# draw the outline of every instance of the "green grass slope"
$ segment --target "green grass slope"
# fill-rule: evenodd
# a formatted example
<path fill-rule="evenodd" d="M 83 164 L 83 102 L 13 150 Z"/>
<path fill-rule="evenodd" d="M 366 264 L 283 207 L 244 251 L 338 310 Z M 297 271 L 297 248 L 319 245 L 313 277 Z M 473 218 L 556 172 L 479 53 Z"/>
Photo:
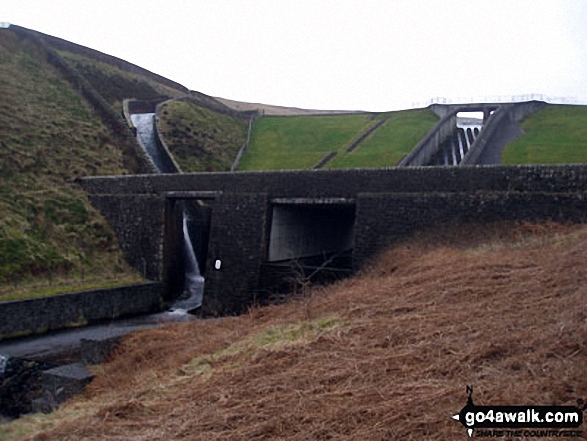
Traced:
<path fill-rule="evenodd" d="M 429 109 L 418 109 L 387 113 L 382 116 L 387 119 L 387 123 L 378 129 L 355 150 L 351 152 L 341 152 L 325 167 L 330 168 L 388 167 L 397 165 L 405 155 L 407 155 L 426 134 L 430 132 L 437 123 L 439 118 Z"/>
<path fill-rule="evenodd" d="M 251 145 L 243 157 L 239 169 L 244 170 L 285 169 L 299 169 L 312 168 L 330 152 L 337 152 L 337 156 L 324 168 L 350 168 L 395 166 L 434 126 L 439 119 L 430 109 L 422 109 L 376 114 L 329 115 L 262 118 L 257 121 L 252 132 Z M 352 152 L 347 152 L 347 148 L 364 133 L 381 119 L 385 119 L 386 123 L 377 129 Z"/>
<path fill-rule="evenodd" d="M 527 117 L 521 124 L 524 135 L 508 145 L 503 150 L 501 159 L 503 164 L 546 164 L 569 163 L 587 163 L 587 106 L 549 105 Z"/>
<path fill-rule="evenodd" d="M 369 114 L 353 115 L 299 116 L 287 117 L 265 117 L 257 120 L 252 131 L 250 145 L 248 151 L 244 154 L 238 170 L 306 169 L 314 167 L 321 159 L 331 151 L 335 151 L 348 144 L 363 131 L 367 129 L 372 121 Z"/>
<path fill-rule="evenodd" d="M 0 34 L 0 183 L 0 295 L 34 291 L 49 281 L 53 285 L 60 283 L 82 285 L 98 281 L 106 283 L 130 281 L 139 279 L 125 264 L 113 233 L 104 220 L 88 203 L 85 193 L 73 181 L 78 177 L 91 175 L 123 174 L 128 172 L 125 168 L 123 155 L 117 147 L 116 135 L 107 129 L 85 101 L 55 69 L 45 61 L 45 54 L 38 44 L 8 29 L 1 29 Z"/>
<path fill-rule="evenodd" d="M 234 117 L 201 107 L 191 102 L 175 100 L 166 103 L 162 106 L 158 123 L 161 135 L 181 168 L 185 172 L 222 171 L 229 171 L 240 147 L 246 141 L 248 126 L 248 120 Z"/>

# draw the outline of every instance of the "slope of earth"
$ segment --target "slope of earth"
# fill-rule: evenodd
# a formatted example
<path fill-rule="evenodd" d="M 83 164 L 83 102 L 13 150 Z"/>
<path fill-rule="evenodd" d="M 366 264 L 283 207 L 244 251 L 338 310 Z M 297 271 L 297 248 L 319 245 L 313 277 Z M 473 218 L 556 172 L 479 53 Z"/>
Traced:
<path fill-rule="evenodd" d="M 117 135 L 112 133 L 93 112 L 91 108 L 54 67 L 46 62 L 43 50 L 38 44 L 8 29 L 1 29 L 0 35 L 0 141 L 0 299 L 7 299 L 6 295 L 34 295 L 59 292 L 61 283 L 78 287 L 134 281 L 139 279 L 125 264 L 113 233 L 100 215 L 90 206 L 84 192 L 73 182 L 76 178 L 89 175 L 121 174 L 128 173 L 123 155 L 117 146 Z"/>
<path fill-rule="evenodd" d="M 587 163 L 587 106 L 555 105 L 549 105 L 527 117 L 521 124 L 524 135 L 505 147 L 502 153 L 501 160 L 502 164 L 549 164 L 572 163 Z"/>
<path fill-rule="evenodd" d="M 202 107 L 188 101 L 174 100 L 162 104 L 158 125 L 162 137 L 171 151 L 183 172 L 224 171 L 228 171 L 235 159 L 239 148 L 246 140 L 248 128 L 248 120 L 231 116 Z"/>
<path fill-rule="evenodd" d="M 180 84 L 121 59 L 53 36 L 30 30 L 25 30 L 26 32 L 40 38 L 49 46 L 56 50 L 64 61 L 72 68 L 79 72 L 107 102 L 118 110 L 121 110 L 121 103 L 126 98 L 133 98 L 143 100 L 159 99 L 163 97 L 176 97 L 188 93 L 188 89 Z"/>
<path fill-rule="evenodd" d="M 127 72 L 108 64 L 77 53 L 62 50 L 58 52 L 66 62 L 80 73 L 96 90 L 107 102 L 117 110 L 122 110 L 122 101 L 126 98 L 134 98 L 140 100 L 151 100 L 162 99 L 181 96 L 183 92 L 148 79 L 140 75 Z"/>
<path fill-rule="evenodd" d="M 361 113 L 356 111 L 332 110 L 317 110 L 271 105 L 256 103 L 241 102 L 224 98 L 216 97 L 215 99 L 232 109 L 239 111 L 257 111 L 264 115 L 271 116 L 291 116 L 314 115 L 334 114 L 357 113 Z"/>
<path fill-rule="evenodd" d="M 0 428 L 0 436 L 7 440 L 26 439 L 33 440 L 243 440 L 260 439 L 293 440 L 325 439 L 342 440 L 437 440 L 467 439 L 463 426 L 450 418 L 466 404 L 465 385 L 473 385 L 476 405 L 573 405 L 587 394 L 587 306 L 584 300 L 587 292 L 587 227 L 550 224 L 498 224 L 439 228 L 396 245 L 359 276 L 322 289 L 314 289 L 287 304 L 251 310 L 244 316 L 170 326 L 128 335 L 110 362 L 95 369 L 97 377 L 84 393 L 51 415 L 30 415 Z"/>
<path fill-rule="evenodd" d="M 360 144 L 357 149 L 350 152 L 341 152 L 328 164 L 326 168 L 351 168 L 374 167 L 387 167 L 396 166 L 434 127 L 439 119 L 431 109 L 416 109 L 386 113 L 380 117 L 387 119 L 386 123 Z"/>
<path fill-rule="evenodd" d="M 244 170 L 285 169 L 301 169 L 314 167 L 327 155 L 336 152 L 336 156 L 327 164 L 325 168 L 350 168 L 395 166 L 434 127 L 438 119 L 430 109 L 421 109 L 375 114 L 364 113 L 359 114 L 280 117 L 267 117 L 258 119 L 253 127 L 250 146 L 242 158 L 239 169 Z M 386 121 L 350 152 L 346 151 L 370 128 L 382 120 Z"/>
<path fill-rule="evenodd" d="M 239 166 L 239 170 L 261 170 L 298 169 L 313 168 L 326 154 L 337 150 L 352 142 L 353 138 L 368 128 L 372 122 L 370 114 L 358 114 L 356 115 L 330 115 L 308 116 L 270 117 L 259 118 L 255 123 L 251 135 L 250 146 L 243 156 Z"/>

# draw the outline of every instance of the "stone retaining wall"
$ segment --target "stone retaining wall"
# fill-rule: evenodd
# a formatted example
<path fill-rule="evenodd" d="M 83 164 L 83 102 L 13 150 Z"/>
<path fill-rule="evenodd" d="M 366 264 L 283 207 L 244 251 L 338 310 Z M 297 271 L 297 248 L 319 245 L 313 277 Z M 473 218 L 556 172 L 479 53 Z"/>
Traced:
<path fill-rule="evenodd" d="M 182 193 L 187 198 L 206 195 L 211 208 L 211 222 L 205 291 L 203 308 L 206 313 L 215 315 L 238 313 L 269 293 L 261 291 L 261 268 L 268 258 L 270 229 L 274 206 L 284 200 L 305 200 L 317 204 L 338 198 L 346 198 L 355 209 L 354 240 L 352 263 L 353 269 L 359 269 L 375 255 L 397 240 L 438 222 L 481 222 L 501 220 L 549 220 L 583 222 L 587 220 L 587 165 L 565 165 L 561 166 L 498 166 L 420 167 L 376 169 L 214 173 L 86 178 L 81 181 L 91 200 L 110 222 L 131 264 L 153 280 L 166 280 L 164 252 L 166 231 L 173 222 L 173 216 L 166 216 L 171 199 Z M 214 269 L 218 260 L 221 264 L 220 269 Z"/>
<path fill-rule="evenodd" d="M 148 283 L 64 294 L 20 301 L 10 301 L 0 302 L 0 340 L 12 337 L 41 333 L 81 325 L 128 316 L 152 313 L 161 310 L 161 295 L 162 287 L 161 283 L 149 282 Z"/>

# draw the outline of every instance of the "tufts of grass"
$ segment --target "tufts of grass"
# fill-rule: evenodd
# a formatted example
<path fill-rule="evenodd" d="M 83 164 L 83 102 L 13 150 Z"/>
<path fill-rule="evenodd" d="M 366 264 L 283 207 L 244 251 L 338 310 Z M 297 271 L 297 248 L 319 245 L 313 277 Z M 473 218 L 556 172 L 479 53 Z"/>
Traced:
<path fill-rule="evenodd" d="M 239 119 L 204 108 L 190 102 L 182 101 L 173 101 L 165 103 L 162 107 L 158 123 L 163 137 L 181 168 L 185 172 L 222 171 L 229 170 L 241 145 L 245 142 L 248 128 L 248 121 Z"/>
<path fill-rule="evenodd" d="M 338 317 L 324 317 L 316 320 L 309 320 L 288 324 L 279 324 L 268 327 L 247 339 L 239 341 L 223 349 L 212 354 L 197 356 L 184 365 L 180 370 L 180 375 L 190 377 L 202 375 L 212 376 L 216 364 L 236 357 L 253 356 L 260 351 L 267 351 L 276 350 L 287 346 L 308 344 L 324 332 L 344 324 Z M 228 367 L 233 366 L 229 362 Z"/>
<path fill-rule="evenodd" d="M 549 105 L 528 116 L 520 125 L 525 135 L 506 146 L 502 153 L 501 160 L 502 164 L 549 164 L 572 163 L 587 163 L 587 106 Z"/>
<path fill-rule="evenodd" d="M 19 298 L 26 297 L 30 287 L 31 295 L 36 295 L 39 280 L 59 280 L 77 285 L 91 279 L 124 279 L 137 277 L 125 263 L 114 233 L 95 209 L 89 204 L 86 193 L 73 182 L 78 177 L 101 174 L 106 175 L 129 173 L 123 164 L 123 155 L 116 145 L 116 135 L 110 132 L 88 104 L 47 61 L 36 43 L 7 30 L 0 30 L 0 93 L 2 97 L 0 106 L 0 150 L 0 296 L 18 292 Z"/>
<path fill-rule="evenodd" d="M 118 110 L 122 110 L 122 101 L 126 98 L 133 98 L 141 100 L 159 99 L 164 96 L 180 96 L 181 92 L 153 81 L 142 76 L 129 73 L 115 67 L 111 65 L 79 54 L 66 51 L 58 51 L 62 58 L 82 75 L 107 102 Z"/>
<path fill-rule="evenodd" d="M 574 405 L 586 388 L 584 366 L 587 361 L 584 293 L 587 240 L 585 226 L 543 225 L 497 223 L 467 226 L 466 231 L 446 224 L 391 248 L 357 276 L 313 292 L 312 315 L 321 321 L 306 321 L 306 305 L 296 299 L 278 306 L 251 309 L 250 315 L 164 326 L 127 335 L 109 362 L 95 369 L 97 376 L 81 397 L 76 397 L 49 416 L 26 417 L 0 428 L 0 438 L 11 439 L 182 439 L 189 433 L 190 439 L 365 439 L 445 440 L 463 436 L 462 427 L 447 417 L 466 396 L 462 384 L 478 384 L 478 401 L 491 402 Z M 414 425 L 413 414 L 430 415 L 422 424 Z M 535 236 L 545 238 L 539 248 L 525 240 Z M 520 240 L 531 246 L 511 245 Z"/>
<path fill-rule="evenodd" d="M 127 275 L 111 280 L 106 279 L 101 275 L 99 279 L 93 280 L 86 280 L 82 282 L 74 283 L 69 277 L 60 281 L 46 281 L 44 286 L 40 284 L 37 279 L 34 284 L 29 285 L 25 283 L 19 288 L 12 290 L 8 294 L 0 295 L 0 301 L 24 300 L 28 299 L 46 297 L 73 292 L 110 288 L 139 283 L 143 280 L 135 274 Z"/>
<path fill-rule="evenodd" d="M 57 420 L 61 422 L 74 420 L 90 413 L 90 410 L 74 406 L 70 406 L 66 409 L 59 409 L 58 413 L 53 413 L 47 414 L 37 413 L 24 415 L 8 424 L 0 424 L 0 439 L 21 440 L 32 435 L 40 430 L 50 429 Z"/>

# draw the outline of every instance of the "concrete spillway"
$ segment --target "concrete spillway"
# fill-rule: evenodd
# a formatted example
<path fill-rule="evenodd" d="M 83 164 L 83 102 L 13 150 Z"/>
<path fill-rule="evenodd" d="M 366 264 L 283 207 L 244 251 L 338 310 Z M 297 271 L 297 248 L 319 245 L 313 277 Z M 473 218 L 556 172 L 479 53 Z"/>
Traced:
<path fill-rule="evenodd" d="M 171 310 L 179 313 L 194 310 L 201 306 L 203 297 L 204 279 L 200 274 L 199 267 L 193 246 L 188 231 L 188 218 L 185 212 L 183 214 L 183 234 L 185 258 L 185 285 L 184 292 L 176 302 L 171 306 Z M 165 159 L 162 152 L 157 146 L 157 142 L 155 132 L 155 113 L 146 113 L 144 114 L 132 114 L 131 119 L 137 131 L 137 140 L 152 160 L 159 173 L 166 172 Z"/>
<path fill-rule="evenodd" d="M 433 159 L 433 165 L 458 165 L 469 151 L 482 128 L 482 124 L 458 124 L 452 136 L 445 140 L 441 147 L 436 159 Z"/>
<path fill-rule="evenodd" d="M 159 150 L 156 145 L 154 123 L 155 113 L 147 113 L 145 114 L 131 114 L 131 120 L 137 131 L 137 139 L 143 148 L 151 159 L 159 173 L 163 172 L 165 169 L 164 164 L 164 160 L 161 155 Z"/>

